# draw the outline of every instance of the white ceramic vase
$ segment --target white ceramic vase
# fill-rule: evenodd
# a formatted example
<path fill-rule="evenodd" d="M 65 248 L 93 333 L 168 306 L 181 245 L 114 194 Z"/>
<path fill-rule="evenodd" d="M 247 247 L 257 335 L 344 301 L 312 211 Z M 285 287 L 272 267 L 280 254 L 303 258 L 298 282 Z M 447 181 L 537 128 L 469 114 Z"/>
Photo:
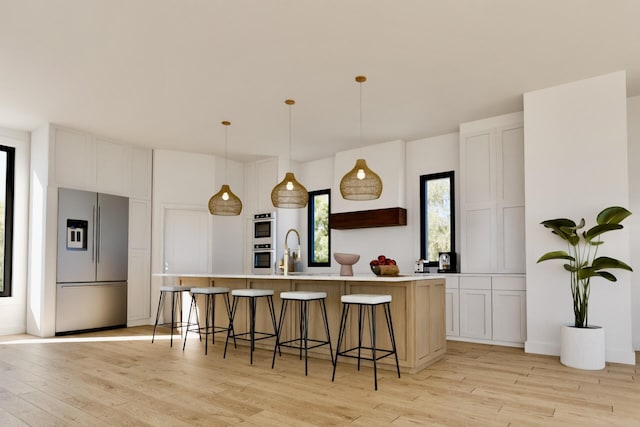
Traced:
<path fill-rule="evenodd" d="M 561 325 L 561 354 L 560 359 L 562 364 L 574 368 L 588 370 L 600 370 L 605 368 L 605 335 L 603 327 L 592 325 L 586 328 L 577 328 L 572 325 Z"/>

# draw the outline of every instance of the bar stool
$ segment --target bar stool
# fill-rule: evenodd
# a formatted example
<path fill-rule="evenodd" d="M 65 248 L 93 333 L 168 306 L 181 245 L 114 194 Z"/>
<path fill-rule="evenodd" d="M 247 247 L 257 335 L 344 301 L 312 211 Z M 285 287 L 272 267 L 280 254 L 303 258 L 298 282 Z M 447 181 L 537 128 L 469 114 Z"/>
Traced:
<path fill-rule="evenodd" d="M 223 357 L 226 358 L 226 354 L 229 338 L 234 338 L 234 347 L 236 347 L 236 338 L 248 341 L 250 342 L 250 363 L 253 364 L 253 353 L 255 349 L 255 341 L 261 340 L 273 337 L 276 337 L 276 346 L 279 346 L 277 339 L 278 339 L 273 298 L 274 291 L 265 289 L 235 289 L 231 291 L 233 300 L 229 324 Z M 256 313 L 256 298 L 266 297 L 274 332 L 273 333 L 261 332 L 255 330 Z M 248 298 L 249 312 L 249 332 L 236 333 L 233 326 L 233 323 L 237 309 L 238 302 L 240 298 Z M 256 334 L 260 335 L 256 338 Z M 246 337 L 248 334 L 249 338 Z"/>
<path fill-rule="evenodd" d="M 319 347 L 324 345 L 328 345 L 332 363 L 334 363 L 333 354 L 332 350 L 325 302 L 327 294 L 323 292 L 292 291 L 280 293 L 282 304 L 278 326 L 278 335 L 276 343 L 274 347 L 272 363 L 272 370 L 274 367 L 278 345 L 299 350 L 299 356 L 302 360 L 302 352 L 304 349 L 305 361 L 305 376 L 307 375 L 308 369 L 308 350 Z M 289 301 L 297 301 L 299 308 L 299 333 L 298 337 L 284 342 L 280 341 L 286 311 Z M 309 318 L 308 307 L 310 301 L 318 301 L 325 328 L 326 340 L 308 339 L 308 333 Z M 309 340 L 314 344 L 309 347 Z"/>
<path fill-rule="evenodd" d="M 152 343 L 154 342 L 156 330 L 158 326 L 170 326 L 171 328 L 170 346 L 172 346 L 174 330 L 186 328 L 195 325 L 188 322 L 182 322 L 181 306 L 182 308 L 182 296 L 183 292 L 189 292 L 191 288 L 180 286 L 160 286 L 160 295 L 159 300 L 152 338 Z M 163 305 L 166 294 L 171 294 L 171 322 L 165 322 L 161 324 L 158 323 L 161 309 L 163 309 Z M 176 309 L 180 314 L 179 320 L 176 321 Z M 199 326 L 199 323 L 195 323 Z"/>
<path fill-rule="evenodd" d="M 192 312 L 195 308 L 197 318 L 197 295 L 204 295 L 205 299 L 205 328 L 198 327 L 197 329 L 187 328 L 185 334 L 183 346 L 183 350 L 185 349 L 188 333 L 197 331 L 201 337 L 204 330 L 205 340 L 205 355 L 208 355 L 208 336 L 212 335 L 212 343 L 215 343 L 214 337 L 216 333 L 228 332 L 228 327 L 215 326 L 215 301 L 216 295 L 224 295 L 225 304 L 227 312 L 227 319 L 230 315 L 229 292 L 229 288 L 219 287 L 196 287 L 190 289 L 191 293 L 191 303 L 187 322 L 190 322 Z"/>
<path fill-rule="evenodd" d="M 360 359 L 373 361 L 374 373 L 374 386 L 377 391 L 377 360 L 384 358 L 393 354 L 395 357 L 398 378 L 400 378 L 400 371 L 392 322 L 390 309 L 391 295 L 379 295 L 354 294 L 350 295 L 342 295 L 341 300 L 343 305 L 337 349 L 333 370 L 332 381 L 334 381 L 338 356 L 344 356 L 358 359 L 358 370 L 360 370 Z M 358 345 L 349 349 L 340 351 L 347 323 L 347 319 L 349 311 L 351 305 L 357 305 L 358 309 Z M 378 305 L 383 305 L 385 316 L 392 348 L 391 350 L 376 348 L 376 321 L 375 310 Z M 370 323 L 371 343 L 372 347 L 363 347 L 362 342 L 364 313 L 367 306 L 370 307 Z M 371 357 L 364 357 L 360 354 L 362 349 L 371 350 Z M 357 355 L 349 354 L 357 349 Z"/>

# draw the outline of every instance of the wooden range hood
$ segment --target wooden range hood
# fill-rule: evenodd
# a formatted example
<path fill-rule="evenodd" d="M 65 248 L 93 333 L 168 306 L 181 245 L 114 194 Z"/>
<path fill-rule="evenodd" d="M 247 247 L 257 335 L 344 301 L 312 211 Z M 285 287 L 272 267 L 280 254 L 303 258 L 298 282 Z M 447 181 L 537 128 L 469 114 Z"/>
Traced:
<path fill-rule="evenodd" d="M 330 214 L 330 229 L 349 229 L 368 228 L 394 226 L 407 226 L 407 210 L 399 207 L 393 208 L 389 208 L 369 210 Z"/>

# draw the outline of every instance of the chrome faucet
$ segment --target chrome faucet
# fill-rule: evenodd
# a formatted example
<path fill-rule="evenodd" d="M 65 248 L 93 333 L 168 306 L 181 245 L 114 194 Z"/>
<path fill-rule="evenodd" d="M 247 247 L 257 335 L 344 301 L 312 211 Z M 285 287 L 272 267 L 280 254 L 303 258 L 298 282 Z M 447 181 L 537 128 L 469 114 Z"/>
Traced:
<path fill-rule="evenodd" d="M 289 267 L 289 263 L 291 262 L 290 258 L 293 258 L 292 262 L 293 262 L 295 266 L 295 262 L 300 260 L 301 255 L 300 248 L 300 237 L 299 233 L 296 229 L 292 228 L 287 231 L 284 241 L 284 247 L 283 274 L 288 276 Z M 298 249 L 297 253 L 293 251 L 293 256 L 287 242 L 289 234 L 293 231 L 297 235 L 298 243 Z"/>

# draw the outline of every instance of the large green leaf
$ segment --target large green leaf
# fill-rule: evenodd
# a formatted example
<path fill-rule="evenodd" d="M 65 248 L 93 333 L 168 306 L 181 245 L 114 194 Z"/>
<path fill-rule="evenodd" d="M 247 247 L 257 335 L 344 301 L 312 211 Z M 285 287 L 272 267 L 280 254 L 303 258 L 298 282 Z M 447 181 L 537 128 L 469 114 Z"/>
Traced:
<path fill-rule="evenodd" d="M 624 227 L 620 224 L 608 223 L 603 224 L 599 224 L 593 227 L 585 232 L 584 236 L 587 241 L 588 242 L 592 241 L 595 237 L 597 237 L 602 234 L 609 231 L 621 229 Z"/>
<path fill-rule="evenodd" d="M 546 228 L 551 229 L 553 233 L 565 240 L 569 240 L 570 236 L 575 235 L 576 225 L 574 221 L 569 219 L 563 218 L 558 218 L 560 219 L 547 220 L 540 223 Z"/>
<path fill-rule="evenodd" d="M 631 215 L 631 212 L 626 209 L 622 207 L 616 206 L 606 208 L 598 214 L 597 219 L 597 224 L 618 224 L 626 218 Z"/>
<path fill-rule="evenodd" d="M 598 271 L 598 275 L 612 282 L 616 282 L 617 280 L 617 279 L 612 273 L 604 271 L 600 271 L 599 273 Z"/>
<path fill-rule="evenodd" d="M 622 261 L 612 258 L 603 256 L 597 258 L 593 261 L 591 266 L 594 270 L 615 269 L 621 269 L 629 271 L 633 271 L 631 267 Z"/>
<path fill-rule="evenodd" d="M 553 251 L 545 254 L 541 256 L 537 262 L 538 263 L 543 261 L 557 259 L 561 259 L 575 261 L 575 258 L 567 253 L 566 251 Z"/>

